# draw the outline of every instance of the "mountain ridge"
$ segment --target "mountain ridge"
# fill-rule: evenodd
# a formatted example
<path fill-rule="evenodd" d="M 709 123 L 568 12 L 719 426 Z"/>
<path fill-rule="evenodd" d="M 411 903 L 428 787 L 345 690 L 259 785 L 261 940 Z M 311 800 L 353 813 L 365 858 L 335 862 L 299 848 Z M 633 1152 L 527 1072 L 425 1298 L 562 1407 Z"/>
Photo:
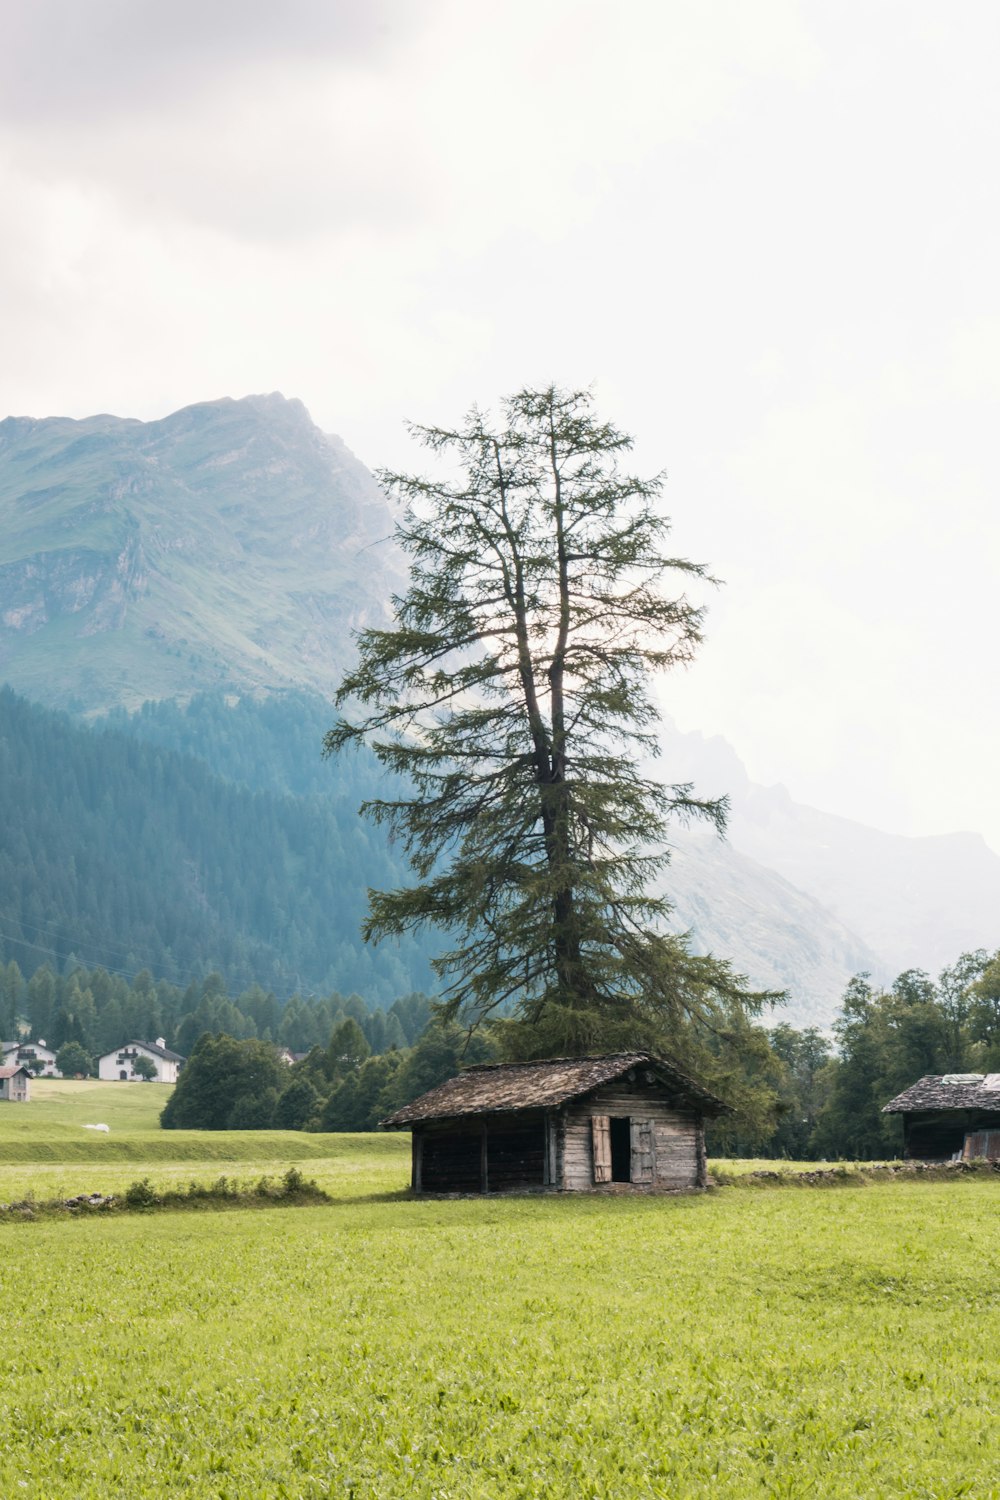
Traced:
<path fill-rule="evenodd" d="M 692 780 L 701 788 L 725 787 L 732 806 L 726 835 L 734 850 L 783 877 L 796 889 L 810 896 L 868 947 L 876 959 L 871 972 L 881 983 L 912 967 L 938 971 L 966 951 L 1000 945 L 1000 858 L 979 833 L 967 831 L 921 836 L 895 834 L 796 802 L 783 786 L 763 787 L 752 782 L 733 748 L 722 737 L 682 731 L 666 716 L 663 733 L 664 753 L 677 777 Z"/>
<path fill-rule="evenodd" d="M 390 508 L 371 475 L 338 438 L 319 432 L 301 402 L 275 394 L 195 404 L 149 424 L 126 418 L 7 418 L 0 427 L 0 676 L 31 698 L 84 713 L 220 687 L 263 690 L 301 684 L 328 692 L 339 676 L 352 630 L 383 618 L 388 598 L 403 577 Z"/>
<path fill-rule="evenodd" d="M 406 563 L 391 538 L 394 514 L 374 479 L 339 438 L 319 431 L 301 402 L 275 393 L 192 404 L 151 423 L 103 414 L 85 419 L 12 417 L 0 422 L 0 677 L 30 700 L 87 717 L 155 702 L 193 704 L 201 693 L 238 703 L 301 690 L 328 703 L 350 655 L 351 630 L 387 620 L 390 596 L 404 586 Z M 883 983 L 904 967 L 941 967 L 966 948 L 996 946 L 1000 914 L 1000 861 L 977 836 L 944 835 L 937 842 L 908 840 L 799 805 L 783 789 L 754 786 L 733 748 L 718 736 L 684 735 L 664 717 L 662 764 L 670 781 L 692 781 L 702 795 L 730 794 L 732 810 L 727 843 L 676 829 L 667 893 L 696 948 L 727 957 L 759 987 L 791 989 L 787 1019 L 828 1025 L 848 977 L 862 967 Z M 204 724 L 207 763 L 230 731 Z M 289 772 L 272 744 L 271 768 L 279 777 Z"/>

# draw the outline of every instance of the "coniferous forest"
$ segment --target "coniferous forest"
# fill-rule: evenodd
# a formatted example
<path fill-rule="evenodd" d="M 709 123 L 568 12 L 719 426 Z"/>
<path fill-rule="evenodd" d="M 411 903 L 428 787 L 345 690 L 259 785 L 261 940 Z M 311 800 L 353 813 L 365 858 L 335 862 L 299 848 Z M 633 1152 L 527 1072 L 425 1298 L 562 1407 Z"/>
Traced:
<path fill-rule="evenodd" d="M 326 763 L 319 752 L 330 709 L 316 694 L 290 693 L 260 700 L 201 695 L 185 706 L 167 701 L 86 725 L 1 690 L 0 707 L 0 1034 L 43 1039 L 56 1050 L 75 1042 L 89 1061 L 129 1038 L 164 1037 L 171 1048 L 197 1061 L 191 1087 L 210 1064 L 235 1072 L 233 1049 L 267 1042 L 301 1056 L 292 1066 L 271 1060 L 268 1085 L 213 1107 L 215 1126 L 370 1129 L 389 1111 L 469 1062 L 495 1055 L 485 1034 L 468 1050 L 459 1028 L 443 1024 L 432 1012 L 431 940 L 366 946 L 359 935 L 368 886 L 395 884 L 405 873 L 402 858 L 356 813 L 360 801 L 380 791 L 380 771 L 365 752 Z M 881 1115 L 882 1104 L 925 1073 L 1000 1068 L 1000 958 L 983 951 L 962 956 L 936 979 L 912 970 L 883 988 L 858 975 L 848 986 L 832 1034 L 782 1024 L 779 1009 L 755 1034 L 733 1086 L 751 1104 L 733 1122 L 716 1127 L 715 1149 L 791 1158 L 878 1158 L 898 1151 L 898 1117 Z M 181 1090 L 171 1123 L 195 1122 Z"/>
<path fill-rule="evenodd" d="M 375 770 L 362 755 L 331 765 L 321 759 L 323 702 L 302 695 L 229 709 L 222 698 L 198 701 L 188 713 L 168 703 L 135 716 L 89 727 L 29 703 L 6 688 L 0 691 L 0 955 L 29 972 L 46 960 L 59 970 L 71 959 L 128 975 L 145 969 L 180 987 L 218 970 L 234 992 L 256 982 L 284 998 L 298 991 L 357 991 L 376 1004 L 430 984 L 425 945 L 418 940 L 367 947 L 358 934 L 369 887 L 397 882 L 403 863 L 357 815 L 357 806 L 372 787 Z"/>

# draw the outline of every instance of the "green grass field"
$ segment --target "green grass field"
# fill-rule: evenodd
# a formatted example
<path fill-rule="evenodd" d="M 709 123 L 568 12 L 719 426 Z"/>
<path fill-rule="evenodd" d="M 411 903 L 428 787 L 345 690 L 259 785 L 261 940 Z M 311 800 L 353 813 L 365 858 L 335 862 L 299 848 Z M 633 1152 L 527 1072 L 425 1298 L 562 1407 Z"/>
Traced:
<path fill-rule="evenodd" d="M 414 1202 L 404 1197 L 407 1138 L 157 1134 L 154 1087 L 44 1084 L 31 1105 L 0 1107 L 0 1197 L 21 1181 L 100 1187 L 140 1175 L 206 1177 L 295 1161 L 339 1195 L 329 1207 L 48 1221 L 0 1226 L 0 1273 L 7 1337 L 0 1359 L 0 1428 L 7 1495 L 82 1500 L 115 1496 L 282 1497 L 443 1500 L 611 1500 L 615 1497 L 905 1497 L 909 1500 L 999 1497 L 1000 1180 L 900 1181 L 825 1189 L 723 1189 L 707 1196 L 658 1199 L 571 1197 Z M 113 1126 L 103 1139 L 81 1128 L 92 1117 Z M 130 1157 L 101 1155 L 118 1134 Z M 62 1139 L 74 1153 L 62 1162 L 49 1155 Z M 38 1161 L 24 1159 L 37 1130 Z"/>
<path fill-rule="evenodd" d="M 32 1081 L 32 1098 L 27 1105 L 0 1104 L 0 1201 L 10 1202 L 32 1192 L 39 1200 L 84 1192 L 114 1193 L 143 1176 L 160 1186 L 211 1181 L 223 1174 L 245 1178 L 279 1174 L 293 1164 L 331 1193 L 344 1197 L 401 1192 L 409 1183 L 409 1136 L 395 1135 L 319 1135 L 281 1131 L 245 1132 L 162 1131 L 158 1119 L 172 1085 L 38 1079 Z M 107 1135 L 85 1128 L 98 1122 L 110 1126 Z"/>

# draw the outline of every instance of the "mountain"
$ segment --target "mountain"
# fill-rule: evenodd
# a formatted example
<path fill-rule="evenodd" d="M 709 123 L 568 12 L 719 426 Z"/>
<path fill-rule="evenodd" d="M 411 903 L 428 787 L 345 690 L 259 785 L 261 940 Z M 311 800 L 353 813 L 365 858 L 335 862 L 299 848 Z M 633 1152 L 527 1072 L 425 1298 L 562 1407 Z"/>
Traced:
<path fill-rule="evenodd" d="M 706 794 L 728 793 L 732 802 L 727 838 L 733 851 L 785 880 L 794 889 L 807 895 L 854 936 L 853 942 L 868 950 L 867 968 L 882 982 L 909 968 L 923 968 L 934 974 L 964 952 L 983 947 L 993 951 L 1000 943 L 1000 859 L 977 833 L 960 833 L 931 837 L 893 835 L 795 802 L 783 786 L 762 787 L 751 782 L 736 752 L 721 738 L 681 732 L 667 719 L 663 731 L 663 761 L 672 779 L 691 780 Z M 720 877 L 727 856 L 717 852 L 706 875 L 709 885 Z"/>
<path fill-rule="evenodd" d="M 672 858 L 663 889 L 675 908 L 675 929 L 689 931 L 695 950 L 728 958 L 761 989 L 790 990 L 790 1005 L 780 1015 L 800 1025 L 826 1025 L 834 1014 L 850 974 L 886 968 L 878 956 L 815 900 L 778 874 L 740 853 L 727 841 L 694 829 L 674 829 Z M 217 774 L 252 790 L 269 790 L 295 796 L 322 796 L 337 805 L 337 816 L 352 817 L 360 798 L 384 790 L 372 766 L 349 759 L 321 760 L 318 753 L 331 708 L 319 695 L 296 690 L 260 700 L 202 693 L 186 703 L 146 703 L 137 715 L 113 714 L 110 722 L 153 744 L 201 760 Z"/>
<path fill-rule="evenodd" d="M 797 1026 L 828 1026 L 838 1008 L 848 978 L 861 971 L 885 974 L 883 958 L 814 898 L 783 877 L 712 834 L 681 830 L 673 835 L 673 849 L 665 891 L 674 906 L 674 928 L 689 933 L 692 949 L 730 959 L 757 987 L 788 991 L 788 1003 L 772 1015 Z"/>
<path fill-rule="evenodd" d="M 337 438 L 319 432 L 301 403 L 274 394 L 196 404 L 149 424 L 102 414 L 84 420 L 12 418 L 0 422 L 0 678 L 37 701 L 83 713 L 160 698 L 186 698 L 200 689 L 266 690 L 299 684 L 329 694 L 343 664 L 352 628 L 378 620 L 403 577 L 389 506 L 371 475 Z"/>
<path fill-rule="evenodd" d="M 827 1024 L 834 1013 L 848 977 L 861 970 L 880 971 L 885 967 L 877 955 L 810 896 L 717 837 L 694 830 L 677 829 L 672 836 L 673 852 L 663 890 L 674 905 L 674 927 L 690 932 L 694 948 L 728 958 L 760 988 L 789 990 L 791 1002 L 779 1015 L 797 1024 Z M 245 788 L 301 797 L 321 796 L 337 804 L 337 816 L 351 819 L 362 796 L 377 795 L 385 786 L 371 764 L 321 760 L 318 751 L 330 719 L 330 705 L 316 695 L 301 691 L 274 695 L 260 701 L 248 695 L 238 701 L 216 694 L 200 694 L 184 705 L 169 702 L 147 703 L 137 715 L 113 714 L 111 722 L 147 742 L 204 762 L 214 773 Z"/>
<path fill-rule="evenodd" d="M 373 478 L 338 438 L 321 433 L 300 403 L 274 394 L 195 404 L 154 423 L 98 415 L 84 420 L 11 418 L 0 423 L 0 678 L 39 703 L 91 717 L 110 712 L 115 735 L 148 741 L 209 775 L 216 799 L 235 819 L 231 851 L 219 851 L 219 868 L 235 869 L 232 850 L 252 858 L 243 837 L 248 804 L 227 802 L 230 793 L 268 797 L 268 827 L 285 827 L 269 850 L 271 910 L 287 914 L 258 933 L 220 899 L 197 938 L 186 916 L 167 942 L 151 916 L 130 950 L 140 967 L 161 949 L 181 965 L 180 941 L 216 955 L 229 950 L 242 976 L 255 952 L 266 974 L 301 975 L 345 989 L 363 986 L 339 973 L 323 943 L 341 942 L 351 975 L 362 976 L 368 961 L 355 953 L 364 886 L 401 878 L 403 865 L 356 816 L 357 803 L 378 783 L 372 764 L 330 767 L 319 756 L 333 688 L 350 653 L 350 630 L 386 619 L 390 597 L 405 583 L 404 561 L 392 541 L 393 514 Z M 1000 943 L 1000 860 L 973 834 L 921 840 L 894 836 L 796 804 L 782 788 L 755 786 L 733 750 L 721 739 L 681 733 L 667 720 L 657 773 L 733 803 L 728 841 L 679 829 L 664 889 L 696 948 L 727 957 L 760 988 L 788 988 L 787 1020 L 827 1025 L 850 975 L 864 968 L 884 982 L 906 967 L 940 968 L 966 949 Z M 320 818 L 329 845 L 341 851 L 341 891 L 328 911 L 309 892 L 296 846 L 299 813 Z M 54 895 L 45 909 L 72 948 L 77 896 L 50 870 L 67 906 L 61 915 Z M 394 982 L 411 989 L 426 984 L 425 949 L 418 950 L 411 977 L 399 967 L 371 978 L 381 994 Z M 192 861 L 177 840 L 159 849 L 180 912 L 185 886 L 174 865 Z M 150 827 L 158 823 L 155 777 L 133 791 Z M 102 838 L 99 807 L 81 813 L 94 839 Z M 206 815 L 216 838 L 226 841 L 226 821 Z M 59 841 L 51 819 L 36 837 Z"/>

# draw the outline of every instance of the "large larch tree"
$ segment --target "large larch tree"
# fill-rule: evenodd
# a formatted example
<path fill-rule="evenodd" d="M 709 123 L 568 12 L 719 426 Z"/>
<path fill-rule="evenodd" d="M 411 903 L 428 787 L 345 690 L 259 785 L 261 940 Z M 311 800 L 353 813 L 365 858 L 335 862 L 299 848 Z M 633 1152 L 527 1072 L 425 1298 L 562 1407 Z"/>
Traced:
<path fill-rule="evenodd" d="M 445 931 L 447 947 L 437 960 L 445 1012 L 471 1027 L 494 1020 L 510 1055 L 536 1056 L 635 1046 L 662 1046 L 701 1062 L 725 1051 L 767 997 L 752 994 L 725 961 L 694 955 L 668 925 L 670 906 L 663 893 L 670 819 L 703 819 L 723 829 L 727 804 L 647 774 L 658 749 L 651 676 L 689 663 L 701 638 L 703 610 L 683 589 L 708 576 L 704 567 L 667 551 L 669 523 L 659 507 L 663 478 L 641 479 L 621 467 L 633 440 L 596 417 L 590 393 L 552 388 L 521 391 L 505 401 L 498 425 L 474 408 L 459 428 L 414 427 L 410 430 L 438 459 L 438 477 L 382 472 L 379 480 L 404 507 L 396 537 L 412 561 L 408 590 L 395 601 L 395 624 L 360 632 L 358 665 L 343 679 L 336 701 L 341 716 L 325 738 L 328 754 L 363 740 L 399 778 L 399 795 L 369 800 L 362 809 L 402 839 L 417 878 L 407 888 L 372 892 L 364 935 L 376 939 L 432 923 Z"/>

